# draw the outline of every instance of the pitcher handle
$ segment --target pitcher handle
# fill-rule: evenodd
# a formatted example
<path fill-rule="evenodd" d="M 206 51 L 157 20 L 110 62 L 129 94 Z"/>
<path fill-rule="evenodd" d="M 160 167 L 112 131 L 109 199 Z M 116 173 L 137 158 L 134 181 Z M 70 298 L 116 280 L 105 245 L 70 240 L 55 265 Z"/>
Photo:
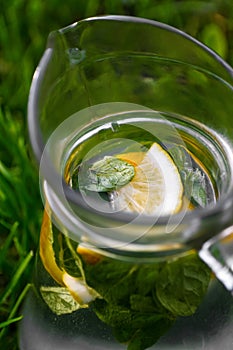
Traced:
<path fill-rule="evenodd" d="M 215 275 L 218 280 L 224 285 L 226 289 L 230 291 L 233 296 L 233 226 L 230 226 L 217 235 L 213 237 L 204 243 L 199 253 L 200 258 L 209 266 Z"/>

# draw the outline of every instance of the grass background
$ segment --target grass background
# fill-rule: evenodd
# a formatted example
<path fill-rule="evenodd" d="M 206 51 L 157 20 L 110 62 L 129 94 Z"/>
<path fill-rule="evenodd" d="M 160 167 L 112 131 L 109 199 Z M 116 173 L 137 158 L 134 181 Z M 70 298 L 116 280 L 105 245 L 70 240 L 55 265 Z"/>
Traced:
<path fill-rule="evenodd" d="M 144 0 L 68 0 L 64 1 L 54 0 L 1 0 L 0 25 L 0 348 L 7 350 L 17 350 L 17 323 L 23 316 L 20 308 L 30 286 L 31 277 L 37 246 L 43 208 L 41 203 L 38 182 L 38 171 L 32 156 L 28 139 L 26 115 L 28 94 L 33 72 L 45 48 L 48 35 L 51 31 L 68 25 L 75 21 L 87 17 L 100 14 L 124 14 L 149 18 L 167 23 L 185 31 L 200 40 L 219 53 L 229 64 L 233 66 L 233 0 L 198 1 Z"/>

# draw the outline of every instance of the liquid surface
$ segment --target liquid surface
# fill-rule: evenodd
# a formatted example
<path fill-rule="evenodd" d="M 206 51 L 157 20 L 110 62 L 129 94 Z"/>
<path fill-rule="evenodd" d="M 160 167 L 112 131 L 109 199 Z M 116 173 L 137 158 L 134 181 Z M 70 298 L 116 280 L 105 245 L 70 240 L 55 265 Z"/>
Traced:
<path fill-rule="evenodd" d="M 105 159 L 122 159 L 129 164 L 136 166 L 142 164 L 142 160 L 151 149 L 156 145 L 161 149 L 154 156 L 155 160 L 162 154 L 169 161 L 167 170 L 163 161 L 159 166 L 166 169 L 161 172 L 167 182 L 173 181 L 172 173 L 177 173 L 181 180 L 183 189 L 182 203 L 179 207 L 179 211 L 185 208 L 192 209 L 196 207 L 204 207 L 215 203 L 219 193 L 218 176 L 220 172 L 218 161 L 212 151 L 215 140 L 211 140 L 210 135 L 206 133 L 204 127 L 198 129 L 192 125 L 188 119 L 185 124 L 183 119 L 176 116 L 166 116 L 159 113 L 155 113 L 152 119 L 150 113 L 142 112 L 135 115 L 130 114 L 116 118 L 102 125 L 93 123 L 92 128 L 75 139 L 66 156 L 64 171 L 64 176 L 67 183 L 75 190 L 85 189 L 85 195 L 92 196 L 93 192 L 88 184 L 88 174 L 95 166 Z M 122 191 L 118 190 L 116 183 L 116 188 L 99 190 L 101 200 L 109 201 L 109 205 L 114 208 L 114 201 L 116 196 L 120 196 Z M 147 164 L 147 168 L 143 169 L 144 173 L 147 174 L 151 167 Z M 165 195 L 169 196 L 172 191 L 171 188 Z M 131 202 L 135 197 L 131 190 Z M 150 177 L 147 176 L 146 182 L 150 183 Z M 169 165 L 174 164 L 172 171 Z M 126 187 L 122 186 L 117 186 L 127 189 L 127 180 Z M 118 180 L 122 179 L 120 172 Z M 128 182 L 133 181 L 133 175 Z M 142 183 L 139 183 L 143 192 Z M 129 204 L 124 207 L 128 210 Z M 95 181 L 101 181 L 100 178 Z M 94 192 L 98 192 L 97 188 Z"/>

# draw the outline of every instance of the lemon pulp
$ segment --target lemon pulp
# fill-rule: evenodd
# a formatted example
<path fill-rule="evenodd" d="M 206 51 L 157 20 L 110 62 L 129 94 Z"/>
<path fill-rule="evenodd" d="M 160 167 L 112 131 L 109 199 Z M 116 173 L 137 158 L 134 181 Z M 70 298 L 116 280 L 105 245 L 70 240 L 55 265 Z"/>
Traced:
<path fill-rule="evenodd" d="M 115 209 L 124 210 L 128 212 L 136 212 L 148 215 L 167 215 L 176 213 L 182 208 L 183 187 L 181 179 L 177 168 L 169 154 L 157 143 L 153 143 L 147 153 L 135 153 L 135 152 L 119 155 L 116 157 L 127 161 L 135 166 L 135 175 L 131 181 L 126 185 L 116 190 L 116 197 L 114 201 Z"/>

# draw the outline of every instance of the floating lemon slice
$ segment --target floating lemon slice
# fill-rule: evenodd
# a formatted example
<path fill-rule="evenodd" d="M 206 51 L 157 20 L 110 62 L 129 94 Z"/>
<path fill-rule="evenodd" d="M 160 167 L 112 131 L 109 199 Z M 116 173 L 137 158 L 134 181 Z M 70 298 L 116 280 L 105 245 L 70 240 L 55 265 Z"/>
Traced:
<path fill-rule="evenodd" d="M 129 212 L 133 212 L 142 213 L 148 215 L 168 215 L 177 213 L 182 208 L 183 186 L 177 167 L 168 153 L 158 144 L 154 143 L 146 153 L 140 152 L 124 154 L 116 156 L 120 159 L 123 159 L 135 165 L 135 175 L 131 181 L 126 185 L 116 190 L 116 195 L 114 201 L 115 209 L 123 210 Z"/>
<path fill-rule="evenodd" d="M 128 152 L 130 153 L 126 153 L 117 155 L 117 158 L 125 161 L 129 163 L 134 166 L 138 166 L 142 161 L 145 155 L 145 152 Z"/>

